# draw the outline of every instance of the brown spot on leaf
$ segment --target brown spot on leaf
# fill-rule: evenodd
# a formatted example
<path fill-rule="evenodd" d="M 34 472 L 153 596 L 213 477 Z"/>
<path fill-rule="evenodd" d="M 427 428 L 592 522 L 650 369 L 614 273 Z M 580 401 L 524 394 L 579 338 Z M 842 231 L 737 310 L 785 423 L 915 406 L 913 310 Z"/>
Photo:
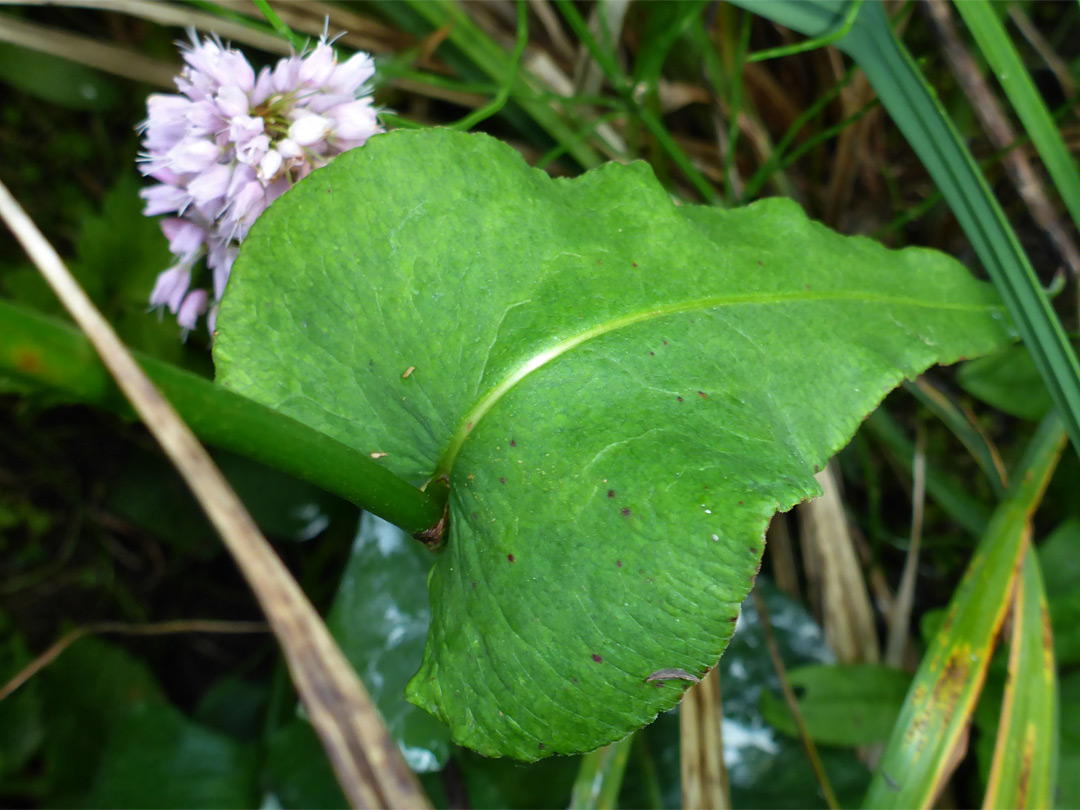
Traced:
<path fill-rule="evenodd" d="M 15 364 L 17 369 L 22 372 L 30 374 L 36 374 L 41 368 L 41 357 L 36 351 L 23 349 L 17 352 L 15 359 Z"/>
<path fill-rule="evenodd" d="M 474 589 L 477 588 L 477 583 L 476 581 L 472 581 L 472 586 Z"/>
<path fill-rule="evenodd" d="M 513 554 L 508 554 L 507 557 L 508 561 L 512 563 L 516 560 Z"/>
<path fill-rule="evenodd" d="M 592 657 L 593 661 L 597 663 L 601 663 L 603 659 L 602 658 L 599 654 L 593 654 Z"/>
<path fill-rule="evenodd" d="M 614 490 L 608 490 L 607 493 L 607 497 L 610 498 L 614 498 L 615 494 Z"/>
<path fill-rule="evenodd" d="M 622 564 L 621 560 L 616 560 L 616 567 L 622 568 Z"/>
<path fill-rule="evenodd" d="M 677 400 L 680 403 L 684 401 L 682 397 L 678 395 Z"/>
<path fill-rule="evenodd" d="M 471 430 L 473 427 L 473 422 L 469 421 L 466 426 L 467 431 Z"/>
<path fill-rule="evenodd" d="M 505 484 L 506 482 L 506 481 L 505 477 L 500 477 L 500 479 L 499 479 L 501 484 Z"/>
<path fill-rule="evenodd" d="M 635 262 L 632 262 L 632 266 L 636 268 L 639 265 Z"/>
<path fill-rule="evenodd" d="M 625 517 L 628 517 L 631 513 L 631 512 L 630 508 L 626 507 L 621 510 L 621 514 Z"/>
<path fill-rule="evenodd" d="M 511 438 L 510 445 L 512 447 L 516 447 L 516 441 L 512 439 Z"/>
<path fill-rule="evenodd" d="M 707 394 L 706 393 L 702 391 L 697 391 L 698 395 L 705 399 L 709 398 Z"/>

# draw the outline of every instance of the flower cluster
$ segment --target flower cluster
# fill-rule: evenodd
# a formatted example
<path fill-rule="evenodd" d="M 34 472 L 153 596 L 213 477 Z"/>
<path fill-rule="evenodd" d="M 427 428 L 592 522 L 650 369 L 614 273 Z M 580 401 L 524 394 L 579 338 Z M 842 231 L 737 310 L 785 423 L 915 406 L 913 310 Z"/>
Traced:
<path fill-rule="evenodd" d="M 375 70 L 370 55 L 360 52 L 340 64 L 324 36 L 311 51 L 280 60 L 275 67 L 256 72 L 243 54 L 210 38 L 198 43 L 192 31 L 192 44 L 184 49 L 185 66 L 176 81 L 179 94 L 149 96 L 140 169 L 159 183 L 142 191 L 147 216 L 171 214 L 160 223 L 174 257 L 174 265 L 160 274 L 149 299 L 152 307 L 170 309 L 185 332 L 194 328 L 200 316 L 207 312 L 210 332 L 239 246 L 257 217 L 294 183 L 339 154 L 361 144 L 381 130 L 367 85 Z M 195 266 L 203 257 L 212 280 L 211 290 L 192 285 Z"/>

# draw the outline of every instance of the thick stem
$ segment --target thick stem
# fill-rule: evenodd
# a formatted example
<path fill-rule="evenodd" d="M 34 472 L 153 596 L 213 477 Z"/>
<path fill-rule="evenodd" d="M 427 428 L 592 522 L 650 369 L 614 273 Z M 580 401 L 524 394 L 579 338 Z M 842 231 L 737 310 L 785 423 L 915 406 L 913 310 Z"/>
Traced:
<path fill-rule="evenodd" d="M 137 355 L 140 364 L 200 438 L 210 444 L 243 455 L 335 493 L 413 534 L 428 530 L 443 518 L 443 503 L 412 486 L 361 453 L 286 416 L 232 392 L 204 378 L 157 360 Z M 0 374 L 60 391 L 81 402 L 132 416 L 132 411 L 86 339 L 69 326 L 0 300 Z"/>

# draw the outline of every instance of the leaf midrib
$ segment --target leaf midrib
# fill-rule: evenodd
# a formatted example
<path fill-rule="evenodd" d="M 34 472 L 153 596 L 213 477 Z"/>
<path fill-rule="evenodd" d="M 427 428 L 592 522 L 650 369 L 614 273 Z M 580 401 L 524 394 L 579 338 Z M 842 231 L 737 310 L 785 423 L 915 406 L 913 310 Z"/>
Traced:
<path fill-rule="evenodd" d="M 778 293 L 758 293 L 728 296 L 718 296 L 681 302 L 631 314 L 596 325 L 578 334 L 565 339 L 528 359 L 480 399 L 466 414 L 452 435 L 447 448 L 437 466 L 434 477 L 450 474 L 457 456 L 468 437 L 478 426 L 483 417 L 512 389 L 528 375 L 589 340 L 623 328 L 656 318 L 696 311 L 748 304 L 779 304 L 821 301 L 849 301 L 874 304 L 888 304 L 935 309 L 972 312 L 1002 308 L 991 304 L 974 305 L 942 302 L 929 302 L 909 297 L 881 295 L 859 291 L 839 291 L 817 292 L 804 290 Z"/>

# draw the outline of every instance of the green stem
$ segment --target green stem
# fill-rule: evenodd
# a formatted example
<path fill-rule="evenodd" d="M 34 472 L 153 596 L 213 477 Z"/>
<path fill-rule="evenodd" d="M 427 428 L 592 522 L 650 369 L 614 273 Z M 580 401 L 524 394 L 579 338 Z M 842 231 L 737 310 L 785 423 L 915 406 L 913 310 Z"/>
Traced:
<path fill-rule="evenodd" d="M 565 19 L 599 65 L 617 92 L 638 117 L 706 201 L 711 204 L 719 203 L 719 196 L 712 184 L 694 167 L 690 160 L 656 115 L 652 111 L 638 103 L 634 96 L 633 88 L 613 57 L 601 47 L 576 8 L 567 0 L 557 0 L 557 4 Z"/>
<path fill-rule="evenodd" d="M 505 105 L 509 97 L 518 73 L 520 62 L 528 40 L 527 9 L 523 0 L 517 0 L 517 30 L 516 43 L 507 72 L 506 79 L 493 100 L 486 105 L 474 111 L 457 122 L 450 124 L 449 128 L 464 131 L 468 131 L 477 124 L 498 113 Z"/>
<path fill-rule="evenodd" d="M 414 534 L 429 528 L 442 518 L 443 506 L 363 454 L 284 415 L 230 391 L 202 377 L 164 362 L 136 354 L 140 364 L 192 429 L 205 442 L 255 460 L 312 483 L 338 495 Z M 131 416 L 132 411 L 87 340 L 73 328 L 0 299 L 0 374 L 61 392 L 78 401 Z"/>
<path fill-rule="evenodd" d="M 591 752 L 582 757 L 578 774 L 573 787 L 570 805 L 571 810 L 612 810 L 618 806 L 618 797 L 622 784 L 626 766 L 635 735 L 632 735 L 620 741 Z"/>

